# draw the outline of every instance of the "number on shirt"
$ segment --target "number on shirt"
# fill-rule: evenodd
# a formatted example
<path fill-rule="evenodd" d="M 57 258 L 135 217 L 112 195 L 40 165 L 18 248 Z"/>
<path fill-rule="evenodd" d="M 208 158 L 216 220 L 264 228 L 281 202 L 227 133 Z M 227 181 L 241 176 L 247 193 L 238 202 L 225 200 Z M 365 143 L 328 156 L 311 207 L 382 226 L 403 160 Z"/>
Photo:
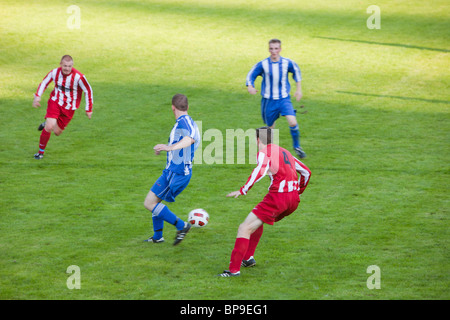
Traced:
<path fill-rule="evenodd" d="M 289 158 L 285 151 L 283 151 L 283 156 L 285 164 L 287 164 L 291 166 L 292 168 L 291 162 L 290 164 Z"/>

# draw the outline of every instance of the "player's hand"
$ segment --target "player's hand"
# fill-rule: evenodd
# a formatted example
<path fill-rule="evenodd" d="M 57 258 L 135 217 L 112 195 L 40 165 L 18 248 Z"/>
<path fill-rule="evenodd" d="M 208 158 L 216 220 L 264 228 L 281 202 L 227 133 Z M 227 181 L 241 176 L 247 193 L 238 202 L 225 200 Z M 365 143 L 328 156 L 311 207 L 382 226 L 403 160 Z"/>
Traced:
<path fill-rule="evenodd" d="M 35 97 L 32 104 L 33 107 L 37 108 L 41 106 L 40 103 L 40 98 L 36 97 Z"/>
<path fill-rule="evenodd" d="M 87 115 L 88 119 L 91 119 L 92 115 L 93 112 L 86 112 L 86 117 Z"/>
<path fill-rule="evenodd" d="M 232 197 L 236 198 L 240 196 L 241 194 L 239 190 L 237 191 L 235 191 L 228 194 L 227 197 Z"/>
<path fill-rule="evenodd" d="M 296 91 L 294 95 L 296 99 L 296 101 L 300 101 L 302 97 L 302 92 L 300 91 Z"/>
<path fill-rule="evenodd" d="M 169 145 L 162 144 L 159 144 L 155 145 L 153 149 L 154 149 L 156 155 L 159 155 L 161 151 L 170 151 L 170 150 L 168 146 Z"/>
<path fill-rule="evenodd" d="M 247 88 L 248 92 L 253 95 L 257 94 L 258 91 L 252 86 L 250 84 Z"/>

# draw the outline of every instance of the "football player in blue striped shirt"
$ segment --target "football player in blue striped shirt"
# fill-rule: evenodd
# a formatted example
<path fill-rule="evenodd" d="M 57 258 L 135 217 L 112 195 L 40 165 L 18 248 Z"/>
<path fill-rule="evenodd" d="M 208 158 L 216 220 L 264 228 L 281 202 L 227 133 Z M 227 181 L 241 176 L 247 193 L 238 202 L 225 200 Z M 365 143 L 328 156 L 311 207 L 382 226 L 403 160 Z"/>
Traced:
<path fill-rule="evenodd" d="M 200 142 L 200 137 L 199 130 L 196 124 L 188 114 L 188 102 L 187 97 L 181 94 L 176 94 L 172 100 L 172 110 L 175 116 L 176 122 L 170 134 L 168 144 L 158 144 L 154 146 L 155 153 L 159 155 L 161 151 L 167 151 L 167 157 L 166 166 L 161 175 L 154 184 L 148 194 L 144 202 L 144 206 L 152 213 L 152 217 L 154 234 L 145 241 L 155 243 L 164 242 L 163 233 L 164 222 L 167 222 L 175 226 L 177 230 L 176 237 L 173 245 L 176 245 L 182 241 L 189 230 L 191 226 L 189 222 L 185 222 L 173 213 L 162 201 L 170 202 L 174 202 L 176 197 L 186 188 L 190 181 L 192 174 L 192 162 L 194 158 L 194 153 Z"/>
<path fill-rule="evenodd" d="M 258 93 L 254 86 L 254 82 L 258 76 L 262 76 L 261 89 L 262 98 L 261 103 L 261 111 L 263 120 L 266 125 L 273 128 L 280 115 L 285 117 L 289 125 L 293 143 L 293 147 L 297 155 L 301 158 L 307 157 L 300 145 L 300 133 L 298 124 L 296 118 L 296 112 L 293 107 L 290 97 L 290 85 L 288 77 L 289 73 L 291 73 L 296 84 L 296 90 L 294 96 L 298 102 L 302 97 L 301 81 L 302 79 L 300 69 L 296 63 L 290 59 L 280 56 L 281 48 L 281 41 L 277 39 L 273 39 L 269 41 L 269 47 L 270 57 L 258 62 L 249 72 L 246 79 L 246 84 L 248 92 L 253 95 Z"/>

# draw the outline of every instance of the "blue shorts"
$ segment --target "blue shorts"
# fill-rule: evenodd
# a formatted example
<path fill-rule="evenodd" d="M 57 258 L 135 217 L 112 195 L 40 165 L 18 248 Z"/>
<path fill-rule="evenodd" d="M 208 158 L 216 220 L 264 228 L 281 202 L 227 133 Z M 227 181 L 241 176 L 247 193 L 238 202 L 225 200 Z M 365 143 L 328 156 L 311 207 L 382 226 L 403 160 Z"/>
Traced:
<path fill-rule="evenodd" d="M 296 114 L 291 101 L 289 97 L 284 99 L 274 100 L 262 98 L 261 103 L 261 112 L 264 123 L 268 126 L 272 126 L 279 117 L 289 115 L 295 116 Z"/>
<path fill-rule="evenodd" d="M 192 174 L 187 175 L 183 175 L 175 173 L 169 170 L 165 169 L 162 174 L 157 180 L 152 187 L 151 190 L 157 197 L 167 202 L 174 202 L 176 197 L 187 187 L 190 181 Z"/>

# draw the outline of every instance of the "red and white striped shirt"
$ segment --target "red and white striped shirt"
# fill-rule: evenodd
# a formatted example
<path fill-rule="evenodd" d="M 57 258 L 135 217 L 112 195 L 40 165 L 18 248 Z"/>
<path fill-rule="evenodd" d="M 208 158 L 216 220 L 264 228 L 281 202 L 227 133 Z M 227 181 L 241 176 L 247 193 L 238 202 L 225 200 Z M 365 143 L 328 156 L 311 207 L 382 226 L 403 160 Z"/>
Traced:
<path fill-rule="evenodd" d="M 35 94 L 35 96 L 41 97 L 49 84 L 53 81 L 55 82 L 55 87 L 50 96 L 50 99 L 57 102 L 61 106 L 67 109 L 75 110 L 79 107 L 83 91 L 85 94 L 86 106 L 85 108 L 86 112 L 92 112 L 93 104 L 93 94 L 92 89 L 85 76 L 77 70 L 73 68 L 69 75 L 64 75 L 62 72 L 61 67 L 51 70 L 39 85 Z"/>
<path fill-rule="evenodd" d="M 240 190 L 241 194 L 244 195 L 251 189 L 254 184 L 260 180 L 268 173 L 272 181 L 269 187 L 269 192 L 277 192 L 281 193 L 286 192 L 297 192 L 301 195 L 309 182 L 311 172 L 309 168 L 285 149 L 273 144 L 270 144 L 258 152 L 257 157 L 257 166 L 253 171 L 246 183 Z M 297 172 L 300 176 L 298 178 Z"/>

